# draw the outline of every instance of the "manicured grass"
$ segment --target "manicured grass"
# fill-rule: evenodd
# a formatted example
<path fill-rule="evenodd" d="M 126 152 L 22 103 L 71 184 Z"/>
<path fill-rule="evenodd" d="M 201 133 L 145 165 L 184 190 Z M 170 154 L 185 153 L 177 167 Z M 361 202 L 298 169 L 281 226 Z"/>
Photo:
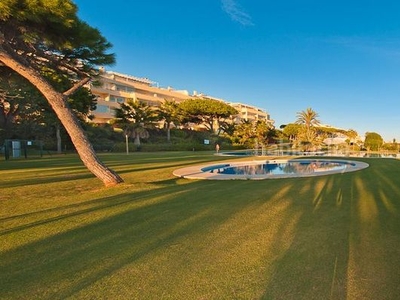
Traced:
<path fill-rule="evenodd" d="M 192 181 L 173 177 L 172 170 L 191 164 L 224 159 L 207 153 L 187 152 L 157 153 L 107 154 L 100 157 L 124 178 L 126 183 L 107 189 L 84 168 L 76 156 L 61 156 L 30 160 L 0 161 L 0 299 L 400 299 L 400 161 L 392 159 L 364 159 L 370 164 L 369 168 L 358 172 L 308 178 L 255 181 Z"/>

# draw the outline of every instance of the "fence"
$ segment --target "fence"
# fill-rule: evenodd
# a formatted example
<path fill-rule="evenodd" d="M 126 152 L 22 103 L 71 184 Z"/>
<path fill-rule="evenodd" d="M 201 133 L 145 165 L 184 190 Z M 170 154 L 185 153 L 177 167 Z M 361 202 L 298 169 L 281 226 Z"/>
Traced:
<path fill-rule="evenodd" d="M 22 158 L 26 158 L 29 156 L 38 156 L 43 157 L 43 145 L 42 141 L 34 140 L 11 140 L 7 139 L 9 140 L 5 140 L 1 153 L 2 151 L 6 160 L 13 159 Z"/>

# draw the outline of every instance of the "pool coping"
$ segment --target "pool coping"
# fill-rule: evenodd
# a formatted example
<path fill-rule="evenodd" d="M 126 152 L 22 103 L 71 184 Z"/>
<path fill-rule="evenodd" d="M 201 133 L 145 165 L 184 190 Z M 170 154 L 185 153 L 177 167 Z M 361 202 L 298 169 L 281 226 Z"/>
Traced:
<path fill-rule="evenodd" d="M 351 172 L 358 171 L 366 168 L 370 165 L 364 162 L 344 159 L 302 159 L 274 159 L 270 160 L 266 159 L 260 160 L 238 161 L 225 161 L 192 166 L 178 169 L 173 171 L 173 175 L 179 177 L 189 179 L 227 180 L 257 180 L 274 179 L 291 178 L 312 177 Z M 301 174 L 265 174 L 243 175 L 222 174 L 217 172 L 202 171 L 202 169 L 214 166 L 219 166 L 222 168 L 228 166 L 234 166 L 253 165 L 271 163 L 285 163 L 289 161 L 315 161 L 342 162 L 354 164 L 354 166 L 342 170 L 324 171 L 318 171 L 313 173 Z"/>

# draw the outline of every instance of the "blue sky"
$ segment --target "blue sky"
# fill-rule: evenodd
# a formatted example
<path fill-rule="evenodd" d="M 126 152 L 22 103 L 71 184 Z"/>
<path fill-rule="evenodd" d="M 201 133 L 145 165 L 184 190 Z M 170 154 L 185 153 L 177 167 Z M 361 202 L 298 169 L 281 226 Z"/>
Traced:
<path fill-rule="evenodd" d="M 377 132 L 387 141 L 400 140 L 400 1 L 378 0 L 351 1 L 291 0 L 284 1 L 256 0 L 148 0 L 99 0 L 95 1 L 75 0 L 79 10 L 79 17 L 97 29 L 113 44 L 112 52 L 116 54 L 117 64 L 106 69 L 135 76 L 149 78 L 163 87 L 170 86 L 176 89 L 185 89 L 191 92 L 195 91 L 233 102 L 247 103 L 268 110 L 277 127 L 296 121 L 296 113 L 310 107 L 317 112 L 322 123 L 346 129 L 355 129 L 362 137 L 367 132 Z"/>

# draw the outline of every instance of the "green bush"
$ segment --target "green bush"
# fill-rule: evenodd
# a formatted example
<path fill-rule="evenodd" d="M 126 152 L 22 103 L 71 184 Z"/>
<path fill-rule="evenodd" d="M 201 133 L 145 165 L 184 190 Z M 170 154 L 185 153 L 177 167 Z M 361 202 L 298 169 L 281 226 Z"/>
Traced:
<path fill-rule="evenodd" d="M 214 145 L 206 145 L 198 143 L 193 142 L 189 143 L 190 142 L 184 143 L 186 142 L 178 143 L 141 143 L 139 150 L 133 142 L 129 142 L 129 152 L 144 151 L 144 152 L 167 151 L 209 151 L 214 150 Z M 126 143 L 115 143 L 112 149 L 113 152 L 126 152 Z"/>

